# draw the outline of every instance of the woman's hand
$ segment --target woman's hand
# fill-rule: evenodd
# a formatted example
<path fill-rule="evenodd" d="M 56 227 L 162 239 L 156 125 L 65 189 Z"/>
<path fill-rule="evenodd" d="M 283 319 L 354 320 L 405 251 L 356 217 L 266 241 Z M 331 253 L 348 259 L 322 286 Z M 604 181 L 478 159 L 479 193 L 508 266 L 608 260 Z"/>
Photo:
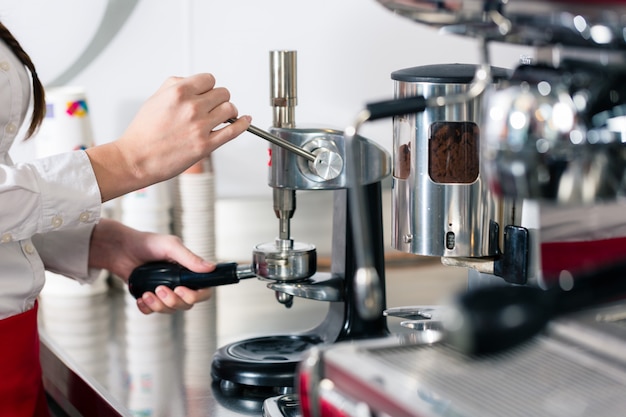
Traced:
<path fill-rule="evenodd" d="M 91 161 L 101 193 L 102 202 L 155 183 L 172 178 L 199 161 L 207 157 L 212 151 L 239 135 L 247 129 L 251 121 L 250 116 L 243 116 L 233 124 L 224 124 L 226 120 L 237 117 L 238 111 L 230 101 L 230 92 L 224 87 L 215 87 L 215 78 L 210 74 L 198 74 L 187 78 L 173 77 L 167 80 L 156 93 L 145 102 L 123 135 L 116 141 L 87 149 L 87 153 Z"/>
<path fill-rule="evenodd" d="M 176 262 L 195 272 L 209 272 L 215 270 L 215 264 L 206 261 L 186 248 L 177 236 L 138 231 L 111 219 L 102 219 L 95 227 L 92 234 L 89 256 L 89 267 L 106 269 L 126 281 L 135 268 L 147 262 L 161 260 Z M 208 300 L 213 292 L 210 288 L 197 290 L 192 290 L 185 287 L 178 287 L 172 290 L 164 286 L 156 287 L 155 293 L 149 292 L 137 300 L 137 306 L 145 314 L 156 312 L 170 313 L 176 310 L 186 310 L 191 308 L 195 303 Z"/>

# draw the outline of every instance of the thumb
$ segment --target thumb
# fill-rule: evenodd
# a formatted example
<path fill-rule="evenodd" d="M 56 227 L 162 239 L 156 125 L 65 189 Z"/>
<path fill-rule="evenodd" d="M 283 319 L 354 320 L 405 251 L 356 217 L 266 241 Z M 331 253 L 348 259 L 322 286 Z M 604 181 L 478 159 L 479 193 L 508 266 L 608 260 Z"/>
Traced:
<path fill-rule="evenodd" d="M 216 267 L 215 263 L 206 260 L 193 252 L 181 243 L 173 246 L 169 252 L 169 256 L 171 260 L 185 267 L 194 272 L 212 272 Z"/>

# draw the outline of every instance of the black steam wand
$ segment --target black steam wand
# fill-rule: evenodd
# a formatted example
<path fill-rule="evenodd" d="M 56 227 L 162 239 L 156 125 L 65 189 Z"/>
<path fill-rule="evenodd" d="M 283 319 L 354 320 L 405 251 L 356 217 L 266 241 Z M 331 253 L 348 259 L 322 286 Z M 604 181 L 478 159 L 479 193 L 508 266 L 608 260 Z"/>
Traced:
<path fill-rule="evenodd" d="M 515 346 L 539 334 L 551 320 L 565 314 L 578 311 L 626 297 L 626 262 L 623 261 L 590 271 L 584 271 L 573 275 L 568 272 L 562 272 L 561 279 L 554 277 L 557 284 L 547 289 L 531 286 L 498 286 L 482 287 L 460 294 L 445 314 L 443 321 L 443 341 L 460 351 L 472 355 L 477 355 L 496 352 Z"/>

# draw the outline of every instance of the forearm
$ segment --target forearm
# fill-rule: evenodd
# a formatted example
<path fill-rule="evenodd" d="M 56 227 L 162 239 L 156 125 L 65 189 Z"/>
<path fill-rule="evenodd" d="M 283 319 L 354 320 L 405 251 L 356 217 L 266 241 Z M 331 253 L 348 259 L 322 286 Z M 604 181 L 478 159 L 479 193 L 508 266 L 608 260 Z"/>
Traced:
<path fill-rule="evenodd" d="M 90 160 L 100 191 L 102 202 L 108 201 L 121 196 L 130 192 L 144 187 L 150 185 L 150 181 L 146 177 L 127 157 L 120 149 L 116 142 L 112 142 L 87 149 L 86 152 Z"/>

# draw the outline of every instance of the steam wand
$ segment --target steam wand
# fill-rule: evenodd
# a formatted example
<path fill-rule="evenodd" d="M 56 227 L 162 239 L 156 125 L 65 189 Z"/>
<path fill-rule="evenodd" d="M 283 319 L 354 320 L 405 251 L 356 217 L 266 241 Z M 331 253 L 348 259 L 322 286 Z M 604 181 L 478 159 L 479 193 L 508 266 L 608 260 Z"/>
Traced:
<path fill-rule="evenodd" d="M 475 355 L 497 352 L 515 346 L 528 340 L 540 333 L 552 319 L 565 314 L 624 298 L 626 293 L 626 262 L 620 262 L 592 271 L 585 271 L 573 276 L 568 274 L 559 280 L 559 284 L 547 289 L 531 286 L 495 286 L 483 287 L 461 294 L 451 307 L 445 311 L 442 321 L 444 342 L 466 354 Z"/>

